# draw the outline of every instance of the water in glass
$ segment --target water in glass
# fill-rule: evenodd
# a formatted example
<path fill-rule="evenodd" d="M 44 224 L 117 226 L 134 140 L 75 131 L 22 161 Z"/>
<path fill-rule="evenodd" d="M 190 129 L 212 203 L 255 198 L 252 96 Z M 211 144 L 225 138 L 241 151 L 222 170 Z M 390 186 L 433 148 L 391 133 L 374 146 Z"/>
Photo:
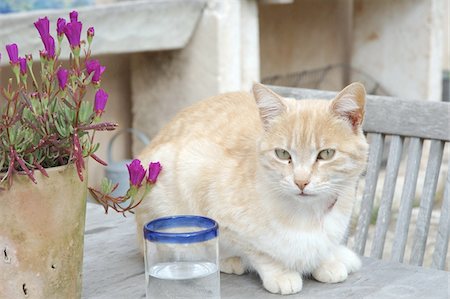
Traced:
<path fill-rule="evenodd" d="M 214 263 L 208 262 L 172 262 L 170 263 L 160 263 L 155 265 L 149 270 L 147 280 L 147 298 L 155 299 L 170 298 L 199 298 L 216 299 L 220 298 L 220 275 L 217 267 Z"/>

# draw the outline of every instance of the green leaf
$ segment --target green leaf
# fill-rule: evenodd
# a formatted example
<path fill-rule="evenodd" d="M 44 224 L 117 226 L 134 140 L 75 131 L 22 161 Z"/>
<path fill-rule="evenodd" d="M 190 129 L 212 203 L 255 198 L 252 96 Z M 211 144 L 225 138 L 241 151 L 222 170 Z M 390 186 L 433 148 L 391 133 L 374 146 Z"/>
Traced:
<path fill-rule="evenodd" d="M 93 113 L 93 105 L 92 103 L 87 101 L 83 101 L 81 104 L 79 114 L 79 122 L 81 123 L 85 123 L 89 121 Z"/>
<path fill-rule="evenodd" d="M 80 83 L 86 86 L 90 84 L 92 80 L 92 78 L 95 72 L 91 72 L 87 78 L 82 81 L 80 81 Z"/>
<path fill-rule="evenodd" d="M 17 133 L 17 126 L 13 127 L 10 131 L 9 129 L 9 136 L 10 144 L 13 145 L 15 144 Z"/>
<path fill-rule="evenodd" d="M 111 193 L 112 190 L 114 186 L 114 183 L 112 181 L 107 178 L 103 178 L 101 182 L 101 191 L 103 194 L 107 194 Z"/>
<path fill-rule="evenodd" d="M 69 131 L 67 127 L 67 123 L 64 118 L 63 116 L 59 116 L 57 120 L 56 120 L 54 124 L 55 124 L 56 129 L 61 136 L 64 137 L 68 137 L 69 135 Z"/>
<path fill-rule="evenodd" d="M 91 153 L 94 153 L 99 149 L 100 145 L 99 143 L 96 143 L 91 151 Z"/>

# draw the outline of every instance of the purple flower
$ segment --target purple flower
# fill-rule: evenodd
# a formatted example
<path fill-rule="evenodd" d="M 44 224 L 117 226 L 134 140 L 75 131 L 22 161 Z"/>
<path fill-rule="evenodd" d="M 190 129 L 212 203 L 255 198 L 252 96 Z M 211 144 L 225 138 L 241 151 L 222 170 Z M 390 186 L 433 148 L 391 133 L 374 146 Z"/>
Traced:
<path fill-rule="evenodd" d="M 57 23 L 57 35 L 60 36 L 64 34 L 64 29 L 66 25 L 66 20 L 63 18 L 58 18 Z"/>
<path fill-rule="evenodd" d="M 160 163 L 158 162 L 151 162 L 149 166 L 148 173 L 147 182 L 151 183 L 152 184 L 156 183 L 157 179 L 158 176 L 162 168 Z"/>
<path fill-rule="evenodd" d="M 70 21 L 73 22 L 78 22 L 78 12 L 76 11 L 72 11 L 72 13 L 71 11 L 69 15 L 70 17 Z"/>
<path fill-rule="evenodd" d="M 55 42 L 52 36 L 48 35 L 43 39 L 43 41 L 46 52 L 47 57 L 50 58 L 54 58 L 55 56 Z"/>
<path fill-rule="evenodd" d="M 93 59 L 86 62 L 86 69 L 89 75 L 93 72 L 94 72 L 94 74 L 92 78 L 92 82 L 97 83 L 100 81 L 102 75 L 106 68 L 106 67 L 101 65 L 99 61 L 95 59 Z"/>
<path fill-rule="evenodd" d="M 44 41 L 45 37 L 49 35 L 50 34 L 49 31 L 50 26 L 49 21 L 47 17 L 43 17 L 45 18 L 39 18 L 34 24 L 40 35 L 42 40 Z"/>
<path fill-rule="evenodd" d="M 19 63 L 18 52 L 18 48 L 17 44 L 13 43 L 13 44 L 6 45 L 6 50 L 7 50 L 11 65 L 12 64 L 17 64 Z"/>
<path fill-rule="evenodd" d="M 82 23 L 77 21 L 72 21 L 68 23 L 67 23 L 64 28 L 64 32 L 68 40 L 71 47 L 75 48 L 80 46 L 80 39 L 82 27 Z"/>
<path fill-rule="evenodd" d="M 59 68 L 59 69 L 57 72 L 57 77 L 60 89 L 63 90 L 65 89 L 67 82 L 69 71 L 63 68 Z"/>
<path fill-rule="evenodd" d="M 93 59 L 86 61 L 86 70 L 89 74 L 96 70 L 100 64 L 98 60 L 94 59 Z"/>
<path fill-rule="evenodd" d="M 27 72 L 27 59 L 22 57 L 19 57 L 18 60 L 19 60 L 20 72 L 21 75 L 25 75 Z"/>
<path fill-rule="evenodd" d="M 146 172 L 146 171 L 141 164 L 141 161 L 137 159 L 134 159 L 129 165 L 127 164 L 130 180 L 130 185 L 133 186 L 140 187 L 145 176 Z"/>
<path fill-rule="evenodd" d="M 95 95 L 94 110 L 98 116 L 102 114 L 104 110 L 108 99 L 108 95 L 103 89 L 99 89 L 96 93 Z"/>
<path fill-rule="evenodd" d="M 43 17 L 45 18 L 39 18 L 34 24 L 40 35 L 40 36 L 45 48 L 45 53 L 43 53 L 43 56 L 52 59 L 55 57 L 55 43 L 53 38 L 50 34 L 49 29 L 50 31 L 50 27 L 49 21 L 47 17 Z"/>
<path fill-rule="evenodd" d="M 87 36 L 89 37 L 93 37 L 95 33 L 94 28 L 95 27 L 89 27 L 87 31 Z"/>

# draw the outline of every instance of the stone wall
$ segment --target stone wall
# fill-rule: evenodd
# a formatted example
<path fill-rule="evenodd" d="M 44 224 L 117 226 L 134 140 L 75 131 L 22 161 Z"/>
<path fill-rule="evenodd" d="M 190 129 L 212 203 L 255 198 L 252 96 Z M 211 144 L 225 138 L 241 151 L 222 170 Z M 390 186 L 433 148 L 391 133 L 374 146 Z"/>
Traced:
<path fill-rule="evenodd" d="M 326 67 L 327 65 L 344 64 L 346 44 L 345 29 L 347 25 L 346 20 L 342 18 L 344 5 L 342 1 L 314 0 L 297 0 L 293 4 L 277 5 L 259 4 L 260 41 L 260 56 L 261 78 L 292 73 Z M 325 89 L 336 90 L 341 88 L 343 78 L 340 72 L 335 77 L 324 85 Z"/>
<path fill-rule="evenodd" d="M 350 64 L 354 71 L 349 76 L 343 67 L 318 88 L 334 90 L 340 89 L 346 80 L 360 80 L 359 72 L 370 80 L 380 84 L 385 94 L 412 99 L 431 100 L 440 100 L 443 63 L 448 63 L 448 56 L 443 58 L 444 44 L 448 47 L 448 8 L 445 12 L 445 0 L 399 0 L 395 1 L 383 0 L 328 1 L 324 0 L 296 0 L 293 4 L 273 5 L 259 4 L 260 16 L 261 78 L 316 69 L 338 64 Z M 447 20 L 444 24 L 444 15 Z"/>
<path fill-rule="evenodd" d="M 354 10 L 354 36 L 352 64 L 356 68 L 363 69 L 377 80 L 387 91 L 389 95 L 421 100 L 441 100 L 442 88 L 443 20 L 444 12 L 444 0 L 400 0 L 396 1 L 382 0 L 378 1 L 368 0 L 356 0 Z"/>

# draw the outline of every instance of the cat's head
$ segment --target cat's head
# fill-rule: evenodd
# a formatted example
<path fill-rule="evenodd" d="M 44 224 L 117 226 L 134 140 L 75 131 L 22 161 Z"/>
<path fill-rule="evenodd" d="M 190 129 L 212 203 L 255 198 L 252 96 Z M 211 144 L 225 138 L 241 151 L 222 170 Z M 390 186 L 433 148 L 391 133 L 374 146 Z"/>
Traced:
<path fill-rule="evenodd" d="M 307 201 L 323 198 L 335 197 L 346 192 L 354 191 L 356 181 L 365 168 L 366 164 L 368 147 L 362 128 L 365 100 L 365 90 L 363 85 L 359 83 L 353 83 L 340 92 L 333 100 L 298 100 L 281 97 L 268 88 L 260 84 L 254 84 L 253 92 L 259 111 L 264 130 L 260 144 L 260 156 L 259 160 L 262 172 L 269 180 L 271 190 L 300 201 Z"/>

